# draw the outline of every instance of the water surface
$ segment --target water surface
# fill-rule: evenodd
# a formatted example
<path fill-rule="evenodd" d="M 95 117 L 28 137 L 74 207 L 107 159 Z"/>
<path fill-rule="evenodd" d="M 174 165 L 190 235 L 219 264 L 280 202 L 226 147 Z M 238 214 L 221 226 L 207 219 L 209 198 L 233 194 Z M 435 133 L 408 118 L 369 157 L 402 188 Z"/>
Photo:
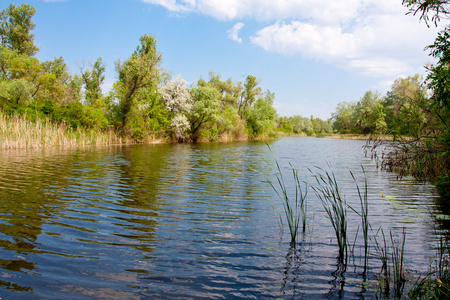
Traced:
<path fill-rule="evenodd" d="M 349 170 L 353 172 L 361 188 L 367 177 L 370 208 L 370 219 L 374 232 L 380 228 L 400 240 L 402 230 L 406 227 L 407 237 L 405 258 L 410 277 L 427 271 L 436 243 L 436 230 L 430 212 L 437 213 L 435 187 L 406 178 L 397 181 L 396 175 L 376 169 L 376 162 L 364 156 L 363 141 L 304 138 L 283 138 L 269 143 L 270 149 L 264 142 L 140 145 L 0 152 L 0 296 L 4 299 L 225 299 L 246 298 L 250 299 L 371 298 L 375 295 L 376 275 L 380 269 L 375 249 L 371 249 L 370 271 L 363 277 L 361 232 L 355 240 L 360 218 L 349 211 L 349 235 L 354 244 L 352 257 L 344 273 L 337 264 L 338 250 L 333 230 L 320 202 L 312 189 L 308 189 L 308 212 L 306 233 L 300 236 L 296 249 L 291 248 L 287 230 L 280 230 L 278 218 L 283 206 L 266 180 L 275 180 L 275 159 L 280 163 L 287 186 L 293 187 L 290 165 L 299 170 L 300 180 L 315 185 L 314 175 L 322 168 L 334 172 L 349 204 L 358 209 L 359 199 Z"/>

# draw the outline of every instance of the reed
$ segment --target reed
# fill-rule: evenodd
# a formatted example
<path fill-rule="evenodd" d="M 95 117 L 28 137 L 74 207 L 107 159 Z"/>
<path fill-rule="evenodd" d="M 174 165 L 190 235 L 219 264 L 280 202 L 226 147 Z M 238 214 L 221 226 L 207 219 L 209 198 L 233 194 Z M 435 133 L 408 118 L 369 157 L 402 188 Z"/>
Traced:
<path fill-rule="evenodd" d="M 392 246 L 392 259 L 393 281 L 393 292 L 396 299 L 401 299 L 405 285 L 406 279 L 405 280 L 404 259 L 404 250 L 406 238 L 406 231 L 404 227 L 403 229 L 402 241 L 398 245 L 394 240 L 392 232 L 390 234 Z"/>
<path fill-rule="evenodd" d="M 376 249 L 382 264 L 381 269 L 380 275 L 378 280 L 379 282 L 378 286 L 381 293 L 385 295 L 386 299 L 389 299 L 390 291 L 391 274 L 391 270 L 389 264 L 389 250 L 388 246 L 384 232 L 382 228 L 380 228 L 375 237 L 375 247 Z M 380 231 L 381 232 L 383 244 L 381 246 L 376 237 Z"/>
<path fill-rule="evenodd" d="M 121 143 L 121 139 L 112 132 L 104 132 L 92 130 L 74 130 L 63 124 L 55 124 L 45 119 L 38 118 L 33 121 L 27 119 L 27 118 L 16 115 L 10 116 L 0 112 L 0 149 L 33 148 L 38 148 L 58 146 L 93 145 L 104 145 L 108 144 Z"/>
<path fill-rule="evenodd" d="M 376 244 L 376 248 L 382 263 L 381 272 L 379 278 L 379 285 L 380 291 L 386 299 L 391 299 L 391 291 L 393 299 L 402 299 L 406 281 L 405 275 L 404 260 L 404 250 L 406 239 L 406 231 L 403 227 L 402 239 L 400 242 L 396 242 L 391 231 L 390 234 L 390 246 L 388 245 L 385 234 L 382 229 L 378 231 L 382 233 L 383 242 L 382 246 L 375 238 Z"/>
<path fill-rule="evenodd" d="M 287 188 L 281 168 L 277 160 L 275 161 L 278 172 L 276 175 L 277 183 L 277 187 L 270 179 L 268 182 L 281 200 L 283 205 L 285 218 L 289 229 L 291 240 L 291 246 L 295 248 L 300 225 L 301 223 L 303 234 L 306 230 L 306 220 L 307 216 L 306 210 L 307 206 L 306 204 L 307 188 L 303 189 L 298 175 L 298 171 L 290 165 L 295 184 L 295 198 L 292 200 Z M 280 214 L 280 223 L 283 224 L 283 219 Z"/>
<path fill-rule="evenodd" d="M 313 187 L 318 197 L 321 201 L 330 221 L 334 229 L 339 249 L 339 256 L 338 258 L 340 262 L 346 264 L 348 257 L 348 242 L 347 219 L 347 204 L 345 198 L 342 197 L 340 191 L 335 175 L 326 171 L 319 169 L 325 173 L 314 176 L 318 184 L 318 187 Z"/>
<path fill-rule="evenodd" d="M 435 266 L 431 265 L 429 273 L 423 278 L 419 278 L 409 294 L 411 299 L 450 299 L 450 272 L 449 241 L 443 236 L 441 235 L 436 253 Z"/>
<path fill-rule="evenodd" d="M 362 192 L 359 186 L 353 173 L 353 172 L 349 171 L 356 185 L 357 190 L 360 201 L 360 213 L 351 207 L 350 208 L 361 217 L 361 226 L 363 234 L 364 244 L 364 268 L 363 275 L 367 272 L 369 256 L 370 246 L 370 242 L 369 231 L 370 225 L 368 217 L 369 210 L 368 195 L 368 185 L 366 177 L 364 177 L 364 189 Z M 364 168 L 363 171 L 364 173 Z"/>

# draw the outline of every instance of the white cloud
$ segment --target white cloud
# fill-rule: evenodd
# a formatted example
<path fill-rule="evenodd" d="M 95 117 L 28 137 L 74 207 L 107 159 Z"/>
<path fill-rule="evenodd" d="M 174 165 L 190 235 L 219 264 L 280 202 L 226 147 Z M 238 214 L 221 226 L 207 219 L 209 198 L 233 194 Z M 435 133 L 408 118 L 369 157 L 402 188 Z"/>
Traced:
<path fill-rule="evenodd" d="M 260 46 L 266 50 L 278 52 L 291 55 L 296 54 L 302 54 L 309 58 L 319 58 L 324 57 L 328 59 L 335 57 L 341 57 L 352 56 L 356 52 L 354 39 L 353 35 L 347 33 L 343 33 L 341 28 L 337 27 L 327 26 L 322 27 L 308 23 L 304 23 L 297 21 L 293 21 L 289 24 L 283 24 L 277 23 L 267 27 L 257 32 L 255 36 L 250 39 L 253 43 Z"/>
<path fill-rule="evenodd" d="M 162 6 L 172 11 L 207 15 L 223 21 L 250 19 L 272 23 L 254 33 L 250 41 L 268 51 L 289 55 L 300 55 L 305 58 L 319 60 L 343 68 L 372 76 L 398 76 L 414 72 L 428 59 L 422 49 L 433 42 L 437 30 L 420 24 L 417 17 L 405 16 L 407 9 L 398 0 L 244 0 L 141 0 L 145 2 Z M 243 24 L 239 22 L 228 32 L 228 37 L 241 43 L 238 33 Z"/>
<path fill-rule="evenodd" d="M 379 77 L 383 76 L 397 76 L 415 73 L 419 65 L 423 65 L 427 59 L 427 55 L 422 49 L 433 42 L 437 29 L 429 28 L 419 23 L 417 19 L 395 14 L 389 14 L 379 15 L 375 14 L 364 17 L 355 18 L 351 27 L 344 24 L 332 24 L 326 25 L 309 22 L 293 21 L 286 23 L 277 23 L 268 26 L 256 32 L 251 38 L 252 42 L 268 51 L 276 52 L 288 55 L 300 55 L 305 58 L 318 60 L 366 75 Z"/>
<path fill-rule="evenodd" d="M 142 0 L 143 2 L 162 6 L 172 11 L 181 12 L 194 12 L 211 16 L 221 20 L 229 20 L 246 18 L 247 17 L 265 21 L 272 20 L 279 20 L 292 18 L 313 19 L 327 22 L 334 22 L 350 18 L 357 13 L 361 5 L 361 0 L 317 0 L 313 1 L 307 0 L 207 0 Z"/>
<path fill-rule="evenodd" d="M 241 41 L 243 40 L 239 37 L 239 33 L 242 28 L 244 25 L 244 23 L 239 22 L 235 24 L 231 29 L 227 31 L 228 33 L 228 37 L 233 40 L 238 42 L 239 43 L 243 42 Z"/>

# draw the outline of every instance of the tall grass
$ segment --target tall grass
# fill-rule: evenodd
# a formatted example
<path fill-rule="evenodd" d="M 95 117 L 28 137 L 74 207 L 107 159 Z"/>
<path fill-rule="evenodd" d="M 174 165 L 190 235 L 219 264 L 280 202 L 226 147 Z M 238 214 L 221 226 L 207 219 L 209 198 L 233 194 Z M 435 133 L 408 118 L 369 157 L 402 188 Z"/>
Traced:
<path fill-rule="evenodd" d="M 377 234 L 381 232 L 383 244 L 380 244 L 375 235 L 375 247 L 378 253 L 381 264 L 382 262 L 381 270 L 378 281 L 379 281 L 379 290 L 388 300 L 390 292 L 391 275 L 391 271 L 389 263 L 389 250 L 387 242 L 386 237 L 382 228 L 380 228 Z"/>
<path fill-rule="evenodd" d="M 382 263 L 381 272 L 379 276 L 379 292 L 387 299 L 402 299 L 406 282 L 404 262 L 404 254 L 406 238 L 406 229 L 403 227 L 402 237 L 401 241 L 395 241 L 392 231 L 390 233 L 390 244 L 389 246 L 385 235 L 381 227 L 378 232 L 381 232 L 383 244 L 380 244 L 375 236 L 376 249 Z"/>
<path fill-rule="evenodd" d="M 306 230 L 306 205 L 307 187 L 303 191 L 298 174 L 298 171 L 291 166 L 292 173 L 295 184 L 295 196 L 294 201 L 288 191 L 281 168 L 277 160 L 275 160 L 278 172 L 276 175 L 277 183 L 277 187 L 271 180 L 267 180 L 282 201 L 285 218 L 287 222 L 291 239 L 291 245 L 295 248 L 300 225 L 301 223 L 303 234 Z M 280 223 L 283 224 L 283 219 L 280 214 Z"/>
<path fill-rule="evenodd" d="M 412 299 L 450 299 L 450 270 L 449 241 L 445 237 L 441 236 L 439 240 L 438 248 L 436 254 L 435 264 L 430 266 L 430 272 L 423 278 L 417 280 L 416 284 L 409 294 Z"/>
<path fill-rule="evenodd" d="M 331 223 L 334 229 L 339 248 L 339 259 L 340 263 L 347 264 L 348 254 L 348 242 L 347 219 L 347 204 L 345 198 L 342 197 L 340 191 L 335 175 L 326 171 L 319 169 L 325 173 L 314 175 L 318 184 L 318 187 L 313 187 L 318 197 L 321 201 Z"/>
<path fill-rule="evenodd" d="M 391 257 L 392 255 L 393 284 L 393 288 L 394 294 L 396 299 L 400 299 L 402 297 L 405 284 L 406 280 L 405 278 L 404 261 L 404 250 L 406 238 L 406 232 L 404 227 L 403 230 L 402 240 L 400 243 L 396 243 L 393 238 L 392 231 L 390 234 L 392 246 L 393 247 Z"/>
<path fill-rule="evenodd" d="M 360 201 L 360 207 L 361 211 L 359 212 L 351 207 L 350 208 L 361 217 L 361 226 L 363 234 L 364 244 L 364 270 L 363 275 L 367 272 L 369 256 L 370 247 L 370 243 L 369 230 L 370 225 L 368 217 L 369 210 L 368 195 L 368 186 L 366 176 L 364 182 L 364 189 L 362 192 L 353 173 L 353 172 L 349 171 L 356 185 L 357 190 Z M 363 171 L 364 173 L 364 168 Z"/>
<path fill-rule="evenodd" d="M 63 124 L 55 124 L 47 120 L 38 118 L 34 121 L 28 120 L 27 118 L 15 115 L 9 117 L 0 111 L 0 149 L 33 148 L 40 148 L 52 146 L 98 145 L 121 143 L 121 139 L 112 132 L 104 132 L 92 130 L 88 131 L 84 130 L 74 130 Z"/>
<path fill-rule="evenodd" d="M 363 187 L 359 186 L 354 174 L 350 172 L 355 183 L 360 203 L 360 209 L 355 209 L 347 204 L 345 197 L 343 197 L 334 173 L 318 168 L 319 172 L 310 171 L 313 175 L 318 185 L 314 186 L 310 185 L 322 203 L 328 218 L 334 230 L 339 247 L 338 270 L 333 273 L 337 282 L 342 279 L 341 292 L 344 288 L 345 278 L 342 273 L 346 272 L 349 253 L 347 222 L 348 218 L 347 210 L 349 209 L 359 216 L 364 240 L 364 270 L 362 275 L 365 281 L 368 273 L 371 244 L 375 249 L 381 262 L 381 270 L 378 276 L 378 287 L 377 298 L 390 299 L 401 299 L 405 298 L 418 299 L 450 299 L 450 244 L 445 237 L 441 237 L 435 261 L 435 266 L 431 267 L 428 275 L 414 283 L 406 279 L 404 261 L 405 257 L 406 231 L 405 227 L 397 241 L 391 230 L 387 237 L 381 227 L 375 234 L 369 220 L 369 209 L 368 184 L 365 178 Z M 301 222 L 303 219 L 303 231 L 305 231 L 306 221 L 306 193 L 303 193 L 298 176 L 298 171 L 291 166 L 295 184 L 295 201 L 291 199 L 294 192 L 290 192 L 282 173 L 280 165 L 275 159 L 278 172 L 276 176 L 278 184 L 269 183 L 283 201 L 285 215 L 291 235 L 291 242 L 294 246 Z M 355 244 L 360 230 L 359 224 L 355 239 Z M 405 294 L 407 283 L 409 292 Z M 283 219 L 280 214 L 280 222 L 283 223 Z M 354 255 L 353 250 L 349 255 Z"/>

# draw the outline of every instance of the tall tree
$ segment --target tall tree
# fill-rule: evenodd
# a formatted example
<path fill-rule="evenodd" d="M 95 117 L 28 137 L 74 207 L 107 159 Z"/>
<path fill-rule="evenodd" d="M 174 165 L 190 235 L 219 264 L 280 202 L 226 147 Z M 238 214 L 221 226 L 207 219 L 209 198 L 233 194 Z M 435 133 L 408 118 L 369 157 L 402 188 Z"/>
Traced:
<path fill-rule="evenodd" d="M 105 73 L 106 67 L 101 57 L 99 57 L 94 64 L 91 64 L 91 70 L 85 70 L 81 67 L 81 78 L 82 76 L 85 92 L 85 100 L 87 105 L 94 106 L 103 106 L 102 100 L 103 98 L 102 89 L 102 85 L 105 79 Z"/>
<path fill-rule="evenodd" d="M 35 8 L 27 4 L 23 4 L 18 6 L 11 4 L 0 13 L 0 31 L 1 45 L 2 45 L 10 49 L 18 51 L 18 53 L 30 56 L 34 56 L 39 49 L 34 45 L 34 35 L 30 32 L 35 29 L 35 24 L 32 19 L 36 12 Z"/>
<path fill-rule="evenodd" d="M 198 133 L 200 128 L 208 122 L 217 121 L 220 116 L 220 103 L 221 95 L 219 91 L 210 84 L 206 83 L 204 80 L 200 79 L 196 87 L 192 89 L 191 93 L 194 101 L 192 110 L 190 114 L 189 119 L 191 123 L 191 137 L 194 141 L 198 139 Z"/>
<path fill-rule="evenodd" d="M 262 91 L 261 87 L 258 86 L 260 82 L 256 77 L 252 75 L 248 75 L 246 78 L 243 89 L 239 104 L 238 111 L 242 118 L 246 114 L 248 109 L 250 109 L 258 98 L 262 95 Z"/>
<path fill-rule="evenodd" d="M 167 83 L 161 87 L 159 91 L 163 102 L 167 110 L 173 114 L 171 121 L 171 126 L 174 130 L 175 136 L 178 141 L 183 141 L 185 136 L 185 132 L 190 129 L 190 123 L 185 115 L 191 111 L 193 104 L 193 99 L 191 95 L 190 91 L 185 80 L 178 76 L 176 79 Z"/>
<path fill-rule="evenodd" d="M 144 114 L 148 114 L 148 109 L 156 105 L 158 90 L 158 85 L 160 82 L 160 65 L 162 58 L 161 54 L 156 50 L 156 39 L 152 36 L 146 34 L 140 38 L 140 44 L 131 56 L 123 62 L 119 61 L 116 62 L 116 69 L 119 76 L 119 80 L 114 86 L 113 96 L 119 100 L 117 113 L 117 117 L 121 123 L 121 127 L 125 129 L 125 133 L 130 133 L 140 140 L 144 138 L 147 124 L 143 120 Z"/>
<path fill-rule="evenodd" d="M 333 126 L 335 130 L 341 133 L 348 133 L 355 130 L 355 124 L 352 120 L 355 113 L 356 107 L 356 102 L 339 102 L 336 108 L 336 112 L 332 114 Z"/>
<path fill-rule="evenodd" d="M 256 101 L 253 108 L 249 111 L 248 116 L 247 122 L 252 131 L 255 136 L 263 134 L 272 129 L 274 120 L 276 115 L 276 110 L 272 107 L 275 99 L 275 94 L 267 90 L 264 97 L 259 97 Z"/>

